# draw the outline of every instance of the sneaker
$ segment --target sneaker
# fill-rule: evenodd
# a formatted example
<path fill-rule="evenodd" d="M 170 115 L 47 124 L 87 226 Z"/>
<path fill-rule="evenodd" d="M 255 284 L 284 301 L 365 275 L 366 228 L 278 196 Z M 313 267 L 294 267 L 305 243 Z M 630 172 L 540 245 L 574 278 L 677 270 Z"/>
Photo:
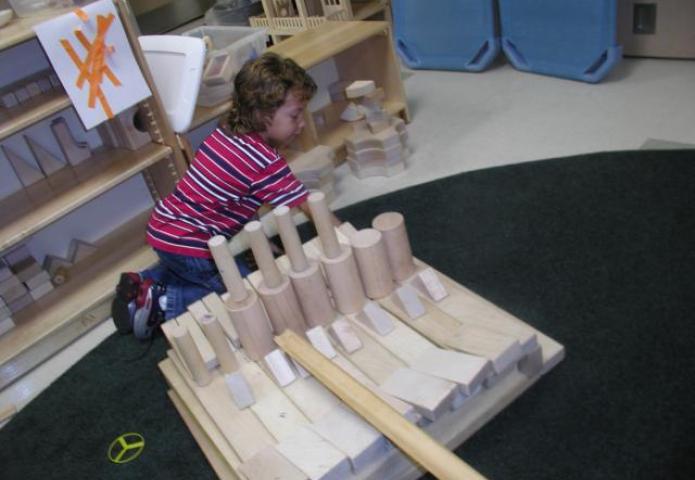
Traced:
<path fill-rule="evenodd" d="M 146 339 L 151 338 L 156 328 L 164 321 L 164 313 L 159 306 L 159 298 L 166 293 L 166 288 L 162 285 L 148 278 L 141 283 L 138 295 L 134 302 L 132 322 L 132 329 L 135 337 L 139 339 Z"/>
<path fill-rule="evenodd" d="M 142 280 L 139 274 L 132 272 L 121 273 L 119 282 L 116 288 L 116 294 L 112 303 L 111 314 L 118 332 L 122 334 L 127 334 L 132 332 L 133 318 L 136 309 L 135 300 L 137 298 Z"/>

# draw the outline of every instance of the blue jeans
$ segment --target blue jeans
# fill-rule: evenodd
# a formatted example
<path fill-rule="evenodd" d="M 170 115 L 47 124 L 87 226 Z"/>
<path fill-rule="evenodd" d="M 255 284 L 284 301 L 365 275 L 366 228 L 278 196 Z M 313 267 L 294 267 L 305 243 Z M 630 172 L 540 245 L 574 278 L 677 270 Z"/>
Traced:
<path fill-rule="evenodd" d="M 157 265 L 140 273 L 143 279 L 149 278 L 166 286 L 166 302 L 165 319 L 168 320 L 176 317 L 187 311 L 187 306 L 213 292 L 220 294 L 227 292 L 215 263 L 212 259 L 187 256 L 165 252 L 154 249 L 160 260 Z M 248 267 L 237 257 L 236 262 L 243 277 L 249 273 Z"/>

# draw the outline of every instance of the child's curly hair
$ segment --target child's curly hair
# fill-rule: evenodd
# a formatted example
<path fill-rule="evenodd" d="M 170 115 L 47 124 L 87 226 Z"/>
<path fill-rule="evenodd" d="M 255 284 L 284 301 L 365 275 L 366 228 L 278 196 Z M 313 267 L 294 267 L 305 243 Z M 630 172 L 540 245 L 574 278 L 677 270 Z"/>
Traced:
<path fill-rule="evenodd" d="M 299 100 L 308 101 L 318 88 L 312 78 L 296 62 L 288 58 L 283 58 L 276 54 L 268 52 L 256 59 L 246 62 L 235 78 L 232 99 L 233 104 L 224 127 L 233 133 L 240 134 L 265 131 L 266 127 L 265 120 L 274 113 L 283 103 L 288 93 L 293 91 Z"/>

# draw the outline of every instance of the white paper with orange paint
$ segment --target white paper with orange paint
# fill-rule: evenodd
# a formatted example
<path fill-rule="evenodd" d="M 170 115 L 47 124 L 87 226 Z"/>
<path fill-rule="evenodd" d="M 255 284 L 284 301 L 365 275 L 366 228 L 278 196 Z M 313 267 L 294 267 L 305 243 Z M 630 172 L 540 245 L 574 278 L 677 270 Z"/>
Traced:
<path fill-rule="evenodd" d="M 86 129 L 90 129 L 151 95 L 150 90 L 135 59 L 116 9 L 111 0 L 100 0 L 81 8 L 34 26 L 37 36 Z"/>

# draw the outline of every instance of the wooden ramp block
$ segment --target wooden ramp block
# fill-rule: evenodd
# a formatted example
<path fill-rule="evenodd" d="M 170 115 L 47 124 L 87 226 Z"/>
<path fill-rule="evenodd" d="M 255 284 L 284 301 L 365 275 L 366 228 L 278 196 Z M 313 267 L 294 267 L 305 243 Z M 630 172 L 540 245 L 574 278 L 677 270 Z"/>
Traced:
<path fill-rule="evenodd" d="M 5 155 L 12 167 L 17 177 L 25 188 L 45 178 L 45 176 L 37 166 L 27 161 L 8 147 L 3 144 L 1 147 Z"/>
<path fill-rule="evenodd" d="M 343 318 L 339 318 L 330 325 L 329 330 L 338 345 L 346 352 L 350 354 L 362 348 L 362 343 L 347 319 Z"/>
<path fill-rule="evenodd" d="M 181 315 L 176 319 L 179 325 L 186 327 L 189 331 L 197 348 L 201 355 L 205 364 L 208 369 L 213 369 L 219 366 L 219 361 L 212 346 L 201 329 L 200 326 L 190 313 L 186 312 Z"/>
<path fill-rule="evenodd" d="M 457 387 L 454 383 L 407 368 L 401 368 L 396 371 L 380 385 L 385 392 L 411 404 L 427 419 L 434 421 L 451 408 L 451 403 L 457 392 Z"/>
<path fill-rule="evenodd" d="M 309 480 L 309 477 L 296 467 L 282 455 L 277 450 L 274 446 L 269 446 L 258 453 L 253 457 L 239 466 L 239 472 L 250 480 Z"/>
<path fill-rule="evenodd" d="M 523 353 L 520 344 L 514 339 L 505 335 L 490 331 L 486 329 L 470 326 L 461 326 L 459 332 L 452 336 L 451 341 L 452 344 L 460 345 L 462 350 L 474 354 L 482 356 L 491 360 L 494 371 L 498 374 L 505 372 L 516 364 L 523 357 Z"/>
<path fill-rule="evenodd" d="M 355 473 L 360 471 L 383 456 L 387 450 L 387 445 L 385 437 L 350 410 L 342 406 L 338 406 L 310 426 L 311 429 L 334 446 L 348 457 Z"/>
<path fill-rule="evenodd" d="M 388 313 L 391 318 L 393 328 L 391 332 L 385 335 L 379 335 L 362 325 L 352 317 L 348 316 L 354 325 L 361 329 L 365 334 L 370 336 L 395 356 L 405 363 L 409 365 L 416 361 L 423 354 L 436 346 L 426 338 L 399 321 Z"/>
<path fill-rule="evenodd" d="M 388 394 L 384 391 L 373 381 L 368 377 L 357 367 L 344 357 L 338 355 L 333 360 L 333 362 L 360 384 L 369 390 L 391 406 L 396 411 L 410 422 L 417 425 L 420 422 L 422 417 L 413 406 Z"/>
<path fill-rule="evenodd" d="M 367 301 L 363 310 L 354 317 L 372 331 L 382 336 L 386 335 L 393 331 L 395 327 L 392 319 L 384 310 L 380 308 L 378 304 L 372 301 Z"/>
<path fill-rule="evenodd" d="M 224 375 L 225 381 L 234 402 L 240 411 L 255 403 L 255 399 L 248 383 L 244 377 L 240 372 L 235 372 Z"/>
<path fill-rule="evenodd" d="M 242 348 L 241 347 L 238 334 L 234 326 L 227 310 L 224 304 L 226 300 L 225 293 L 221 298 L 217 293 L 212 293 L 202 299 L 203 303 L 210 313 L 216 316 L 222 327 L 226 335 L 236 349 Z"/>
<path fill-rule="evenodd" d="M 441 273 L 432 269 L 449 295 L 436 302 L 437 307 L 463 324 L 481 327 L 514 337 L 518 340 L 525 354 L 532 352 L 538 345 L 538 332 L 512 315 Z M 430 268 L 418 259 L 413 259 L 418 270 Z"/>
<path fill-rule="evenodd" d="M 308 424 L 308 420 L 291 401 L 255 362 L 247 362 L 241 366 L 241 371 L 252 389 L 256 402 L 249 407 L 277 441 L 281 441 L 289 437 L 298 429 Z"/>
<path fill-rule="evenodd" d="M 29 137 L 25 135 L 24 138 L 40 168 L 46 176 L 48 176 L 65 167 L 65 164 L 42 146 Z"/>
<path fill-rule="evenodd" d="M 351 473 L 350 463 L 347 456 L 342 453 L 308 427 L 303 426 L 275 446 L 277 451 L 292 463 L 312 480 L 345 480 Z"/>
<path fill-rule="evenodd" d="M 294 382 L 283 388 L 283 392 L 298 406 L 306 417 L 313 423 L 341 404 L 340 400 L 331 393 L 313 377 L 307 377 Z"/>
<path fill-rule="evenodd" d="M 282 387 L 286 386 L 295 381 L 297 377 L 294 370 L 291 365 L 289 359 L 285 356 L 283 352 L 278 349 L 276 349 L 265 356 L 264 360 L 266 365 L 272 374 L 278 384 Z"/>
<path fill-rule="evenodd" d="M 250 409 L 239 410 L 232 399 L 223 377 L 216 372 L 212 373 L 212 381 L 206 387 L 199 387 L 185 374 L 180 361 L 173 352 L 168 351 L 169 358 L 175 366 L 186 385 L 193 393 L 220 432 L 242 462 L 251 459 L 255 454 L 274 443 L 274 439 Z"/>
<path fill-rule="evenodd" d="M 453 382 L 459 385 L 464 394 L 470 396 L 482 383 L 487 376 L 493 372 L 489 359 L 454 351 L 433 348 L 422 355 L 411 364 L 411 368 L 417 371 Z"/>
<path fill-rule="evenodd" d="M 51 122 L 50 127 L 56 139 L 65 158 L 71 165 L 75 166 L 80 164 L 91 157 L 91 152 L 87 142 L 79 142 L 75 140 L 64 118 L 60 117 L 55 119 Z"/>
<path fill-rule="evenodd" d="M 336 352 L 331 343 L 323 327 L 321 326 L 317 326 L 306 331 L 306 335 L 313 346 L 325 356 L 330 359 L 334 358 L 336 356 Z"/>

